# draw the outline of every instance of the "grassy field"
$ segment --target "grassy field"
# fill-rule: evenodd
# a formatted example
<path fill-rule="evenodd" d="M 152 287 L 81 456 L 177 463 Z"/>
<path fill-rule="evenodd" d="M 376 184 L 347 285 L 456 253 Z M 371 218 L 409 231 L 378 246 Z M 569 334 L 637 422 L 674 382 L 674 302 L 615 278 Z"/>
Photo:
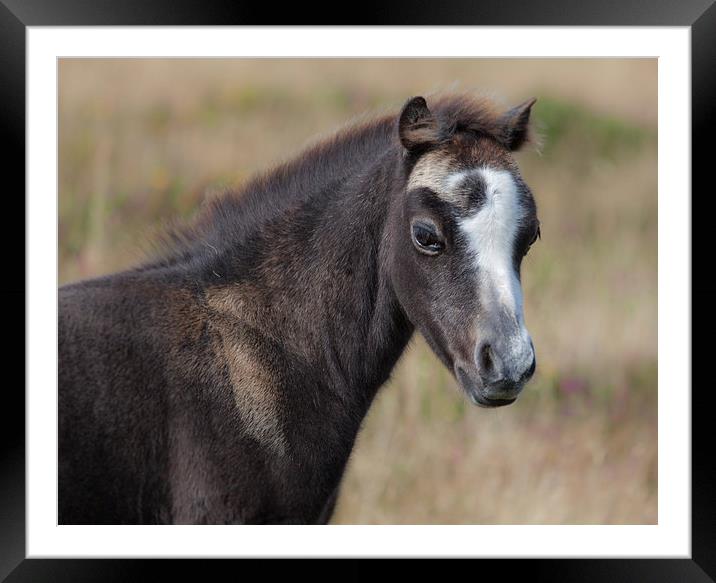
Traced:
<path fill-rule="evenodd" d="M 415 338 L 368 415 L 351 458 L 334 523 L 532 523 L 657 523 L 657 69 L 655 60 L 452 60 L 210 60 L 64 60 L 60 62 L 59 211 L 59 284 L 127 267 L 141 260 L 165 221 L 193 215 L 204 200 L 220 193 L 364 112 L 398 108 L 407 97 L 446 88 L 475 89 L 510 105 L 536 95 L 534 116 L 543 144 L 518 155 L 522 173 L 536 195 L 543 236 L 522 264 L 526 319 L 536 347 L 539 368 L 518 403 L 498 411 L 473 408 L 419 336 Z"/>

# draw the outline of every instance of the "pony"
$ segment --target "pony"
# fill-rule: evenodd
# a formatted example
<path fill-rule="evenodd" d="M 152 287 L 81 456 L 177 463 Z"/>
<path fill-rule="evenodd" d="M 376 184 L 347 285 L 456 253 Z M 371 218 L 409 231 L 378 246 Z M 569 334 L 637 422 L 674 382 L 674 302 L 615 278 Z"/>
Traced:
<path fill-rule="evenodd" d="M 411 97 L 400 110 L 346 127 L 284 163 L 207 203 L 195 221 L 169 231 L 163 251 L 135 268 L 59 288 L 59 438 L 58 516 L 60 524 L 174 524 L 327 523 L 332 516 L 346 464 L 363 419 L 416 328 L 475 405 L 495 408 L 513 403 L 535 370 L 535 350 L 524 320 L 520 275 L 521 260 L 541 233 L 534 198 L 512 155 L 530 139 L 530 114 L 535 98 L 504 112 L 487 100 L 464 94 L 448 94 L 431 98 Z"/>

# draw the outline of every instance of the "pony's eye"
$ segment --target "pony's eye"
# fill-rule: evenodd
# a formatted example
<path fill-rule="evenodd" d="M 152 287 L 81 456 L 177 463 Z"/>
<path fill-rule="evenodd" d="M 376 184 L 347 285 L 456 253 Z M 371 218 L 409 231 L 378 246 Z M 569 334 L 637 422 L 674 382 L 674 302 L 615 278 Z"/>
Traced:
<path fill-rule="evenodd" d="M 437 230 L 433 225 L 426 223 L 415 223 L 412 227 L 412 236 L 414 244 L 419 251 L 431 255 L 436 255 L 444 249 L 444 242 Z"/>
<path fill-rule="evenodd" d="M 537 240 L 541 238 L 541 234 L 540 225 L 538 224 L 537 228 L 529 245 L 533 245 Z"/>
<path fill-rule="evenodd" d="M 537 240 L 541 238 L 541 236 L 540 225 L 538 224 L 537 228 L 525 251 L 524 255 L 527 255 L 528 252 L 531 247 Z"/>

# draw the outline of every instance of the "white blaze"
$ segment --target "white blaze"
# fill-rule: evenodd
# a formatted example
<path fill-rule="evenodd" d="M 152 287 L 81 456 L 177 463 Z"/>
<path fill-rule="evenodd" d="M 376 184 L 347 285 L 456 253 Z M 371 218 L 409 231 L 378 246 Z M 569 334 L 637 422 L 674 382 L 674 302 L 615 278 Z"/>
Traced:
<path fill-rule="evenodd" d="M 522 292 L 513 261 L 515 241 L 520 224 L 525 215 L 525 211 L 519 200 L 519 193 L 512 174 L 508 171 L 484 167 L 470 171 L 451 174 L 447 179 L 446 183 L 454 188 L 470 173 L 478 173 L 485 182 L 485 198 L 483 203 L 475 214 L 461 221 L 459 225 L 467 240 L 479 274 L 481 278 L 478 287 L 481 300 L 487 304 L 497 302 L 513 316 L 524 334 Z"/>

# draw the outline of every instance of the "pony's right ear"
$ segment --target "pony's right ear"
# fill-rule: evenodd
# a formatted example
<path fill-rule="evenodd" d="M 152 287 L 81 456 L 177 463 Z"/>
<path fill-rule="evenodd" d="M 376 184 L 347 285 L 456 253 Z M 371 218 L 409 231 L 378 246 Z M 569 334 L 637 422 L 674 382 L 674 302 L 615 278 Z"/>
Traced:
<path fill-rule="evenodd" d="M 528 141 L 529 131 L 529 122 L 531 110 L 537 98 L 532 98 L 506 112 L 502 118 L 504 125 L 503 131 L 506 144 L 511 151 L 515 151 L 520 149 L 524 143 Z"/>
<path fill-rule="evenodd" d="M 403 146 L 409 151 L 419 150 L 437 142 L 439 137 L 437 121 L 430 111 L 424 98 L 422 97 L 414 97 L 406 102 L 402 109 L 400 114 L 398 127 L 400 140 Z"/>

